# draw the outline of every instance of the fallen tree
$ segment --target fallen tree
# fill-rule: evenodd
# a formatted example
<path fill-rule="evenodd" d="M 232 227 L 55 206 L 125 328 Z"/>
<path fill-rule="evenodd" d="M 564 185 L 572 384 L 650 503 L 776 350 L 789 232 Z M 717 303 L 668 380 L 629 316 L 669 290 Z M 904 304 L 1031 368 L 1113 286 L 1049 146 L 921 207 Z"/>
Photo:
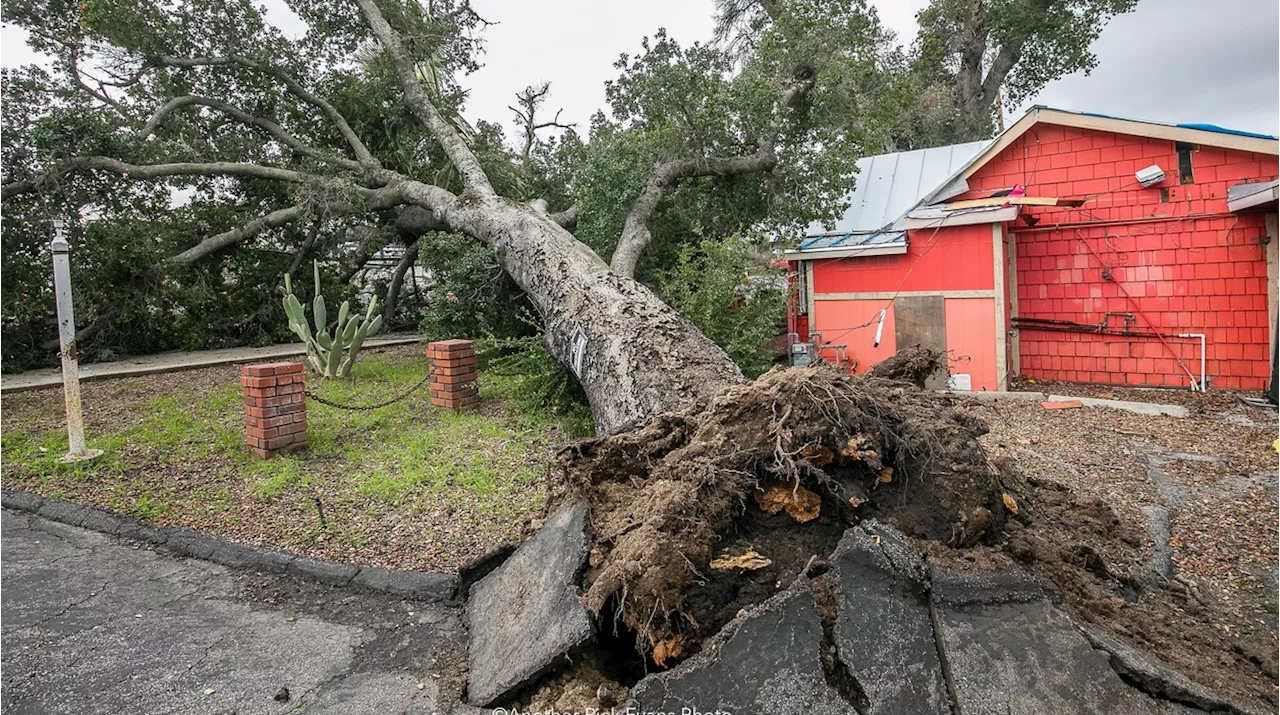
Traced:
<path fill-rule="evenodd" d="M 553 215 L 541 201 L 520 202 L 499 194 L 461 127 L 460 119 L 443 114 L 432 95 L 440 89 L 423 80 L 424 62 L 414 28 L 441 22 L 453 31 L 479 18 L 464 4 L 429 12 L 415 4 L 383 6 L 373 0 L 356 0 L 364 36 L 375 41 L 399 89 L 403 106 L 448 161 L 462 191 L 457 192 L 385 166 L 340 109 L 290 70 L 264 58 L 264 52 L 183 53 L 139 43 L 116 24 L 133 17 L 126 12 L 100 27 L 49 40 L 48 46 L 60 50 L 77 78 L 76 59 L 91 42 L 116 41 L 115 93 L 127 95 L 129 102 L 112 98 L 106 86 L 84 90 L 125 117 L 124 126 L 132 126 L 133 154 L 155 158 L 145 162 L 102 155 L 73 156 L 46 163 L 28 176 L 2 185 L 5 202 L 51 190 L 71 177 L 93 173 L 131 181 L 208 178 L 285 184 L 298 194 L 297 202 L 206 237 L 148 270 L 159 277 L 321 211 L 327 215 L 398 211 L 405 215 L 397 224 L 417 234 L 433 230 L 462 233 L 484 243 L 538 309 L 550 353 L 573 371 L 589 398 L 599 433 L 607 435 L 665 413 L 704 403 L 724 387 L 743 381 L 738 369 L 717 345 L 630 275 L 650 239 L 647 223 L 666 189 L 691 178 L 769 172 L 778 164 L 777 144 L 793 110 L 813 86 L 813 68 L 800 64 L 774 76 L 772 111 L 751 152 L 740 156 L 699 155 L 666 159 L 654 166 L 648 185 L 632 207 L 613 254 L 613 267 L 566 229 L 578 218 L 574 206 Z M 247 152 L 259 160 L 184 159 L 184 144 L 153 141 L 164 126 L 190 111 L 265 134 L 266 152 Z M 174 87 L 209 82 L 250 83 L 273 97 L 323 120 L 327 127 L 305 126 L 315 136 L 303 138 L 273 117 L 218 99 L 174 91 Z M 147 112 L 144 105 L 159 93 L 159 106 Z M 269 161 L 283 151 L 298 161 Z M 340 137 L 336 145 L 321 137 Z M 198 4 L 181 12 L 202 11 Z"/>

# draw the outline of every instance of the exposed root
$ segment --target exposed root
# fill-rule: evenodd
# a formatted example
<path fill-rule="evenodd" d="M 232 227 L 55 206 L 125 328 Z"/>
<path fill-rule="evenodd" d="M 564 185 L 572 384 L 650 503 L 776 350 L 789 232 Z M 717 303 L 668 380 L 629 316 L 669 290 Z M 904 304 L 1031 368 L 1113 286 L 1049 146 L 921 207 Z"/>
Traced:
<path fill-rule="evenodd" d="M 851 376 L 829 367 L 777 368 L 750 384 L 728 388 L 706 406 L 661 416 L 638 430 L 584 443 L 562 455 L 558 467 L 567 489 L 590 498 L 595 543 L 586 577 L 585 606 L 597 615 L 611 602 L 621 604 L 613 615 L 637 632 L 637 648 L 651 655 L 702 637 L 697 617 L 685 605 L 689 591 L 705 581 L 721 539 L 729 537 L 737 520 L 761 499 L 795 530 L 834 529 L 835 535 L 862 516 L 875 515 L 914 536 L 964 546 L 995 535 L 1004 519 L 999 476 L 976 441 L 987 426 L 947 399 L 909 383 L 874 377 Z"/>

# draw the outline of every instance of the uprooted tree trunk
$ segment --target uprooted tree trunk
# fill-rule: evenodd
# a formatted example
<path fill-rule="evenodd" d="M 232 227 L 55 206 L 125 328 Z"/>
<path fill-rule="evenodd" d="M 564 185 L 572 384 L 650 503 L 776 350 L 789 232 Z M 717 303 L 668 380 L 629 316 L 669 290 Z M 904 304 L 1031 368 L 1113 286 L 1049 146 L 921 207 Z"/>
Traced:
<path fill-rule="evenodd" d="M 263 75 L 283 85 L 294 100 L 325 116 L 350 147 L 353 158 L 310 147 L 272 119 L 257 117 L 222 101 L 192 96 L 176 97 L 161 106 L 136 135 L 143 142 L 172 114 L 192 106 L 221 113 L 270 135 L 272 139 L 320 164 L 324 170 L 301 170 L 237 162 L 181 162 L 141 165 L 101 156 L 76 157 L 59 163 L 36 178 L 4 185 L 3 198 L 41 190 L 69 173 L 100 171 L 139 181 L 178 176 L 224 176 L 279 181 L 310 188 L 327 197 L 279 209 L 233 229 L 209 237 L 156 267 L 158 272 L 181 267 L 319 211 L 331 214 L 397 210 L 400 232 L 453 231 L 468 235 L 492 248 L 500 265 L 540 310 L 550 354 L 572 370 L 588 395 L 598 433 L 610 434 L 710 398 L 720 390 L 744 379 L 728 356 L 686 319 L 624 271 L 618 272 L 568 231 L 578 216 L 576 207 L 550 215 L 543 202 L 519 203 L 496 194 L 476 156 L 451 122 L 441 116 L 425 92 L 403 34 L 389 23 L 374 0 L 354 0 L 394 67 L 406 105 L 421 125 L 437 140 L 462 178 L 465 191 L 460 195 L 384 168 L 337 109 L 283 71 L 260 59 L 236 55 L 205 57 L 147 56 L 143 68 L 237 72 Z M 771 167 L 773 137 L 765 139 L 765 159 L 753 157 L 744 171 Z M 789 103 L 798 90 L 792 85 L 785 94 Z"/>
<path fill-rule="evenodd" d="M 574 372 L 588 396 L 598 433 L 613 434 L 661 414 L 706 401 L 723 388 L 744 381 L 740 371 L 724 352 L 684 317 L 635 280 L 613 273 L 601 258 L 546 215 L 524 205 L 493 195 L 456 201 L 441 214 L 448 225 L 490 245 L 500 265 L 528 295 L 542 316 L 549 352 Z"/>

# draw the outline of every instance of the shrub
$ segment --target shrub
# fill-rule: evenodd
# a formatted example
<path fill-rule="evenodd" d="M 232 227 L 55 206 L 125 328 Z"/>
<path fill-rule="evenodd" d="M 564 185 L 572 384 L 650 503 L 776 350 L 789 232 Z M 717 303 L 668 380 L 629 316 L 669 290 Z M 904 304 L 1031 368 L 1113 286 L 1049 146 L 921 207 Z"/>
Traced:
<path fill-rule="evenodd" d="M 771 267 L 752 244 L 745 240 L 736 238 L 727 240 L 705 240 L 697 244 L 686 244 L 681 250 L 675 267 L 659 275 L 659 294 L 667 303 L 680 312 L 727 353 L 748 378 L 753 379 L 769 369 L 773 362 L 773 351 L 769 345 L 782 332 L 785 319 L 785 271 Z"/>
<path fill-rule="evenodd" d="M 489 373 L 507 378 L 506 393 L 522 413 L 535 418 L 549 416 L 556 418 L 573 438 L 591 436 L 594 431 L 592 416 L 585 392 L 572 374 L 553 357 L 547 349 L 540 334 L 513 338 L 487 338 L 478 343 L 480 359 Z"/>

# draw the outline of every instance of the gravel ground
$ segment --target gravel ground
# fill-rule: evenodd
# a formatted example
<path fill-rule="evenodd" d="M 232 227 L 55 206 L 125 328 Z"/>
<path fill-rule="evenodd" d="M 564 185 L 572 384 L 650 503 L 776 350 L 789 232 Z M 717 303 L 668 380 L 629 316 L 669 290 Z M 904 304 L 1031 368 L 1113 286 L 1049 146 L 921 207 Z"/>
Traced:
<path fill-rule="evenodd" d="M 1008 400 L 971 405 L 992 429 L 982 440 L 993 459 L 1014 458 L 1022 476 L 1066 485 L 1072 493 L 1100 500 L 1119 517 L 1128 533 L 1148 534 L 1142 507 L 1161 506 L 1171 510 L 1171 546 L 1178 583 L 1149 592 L 1134 604 L 1119 603 L 1116 619 L 1123 621 L 1126 607 L 1142 614 L 1144 629 L 1153 649 L 1208 684 L 1275 701 L 1277 633 L 1277 451 L 1272 447 L 1278 431 L 1276 412 L 1243 405 L 1232 392 L 1199 394 L 1144 390 L 1116 390 L 1117 399 L 1183 404 L 1191 410 L 1190 418 L 1155 417 L 1102 408 L 1047 410 L 1035 402 Z M 1096 397 L 1113 390 L 1103 387 L 1036 384 L 1023 389 Z M 1148 537 L 1142 545 L 1147 553 L 1154 543 Z M 1185 586 L 1191 601 L 1177 592 Z"/>

